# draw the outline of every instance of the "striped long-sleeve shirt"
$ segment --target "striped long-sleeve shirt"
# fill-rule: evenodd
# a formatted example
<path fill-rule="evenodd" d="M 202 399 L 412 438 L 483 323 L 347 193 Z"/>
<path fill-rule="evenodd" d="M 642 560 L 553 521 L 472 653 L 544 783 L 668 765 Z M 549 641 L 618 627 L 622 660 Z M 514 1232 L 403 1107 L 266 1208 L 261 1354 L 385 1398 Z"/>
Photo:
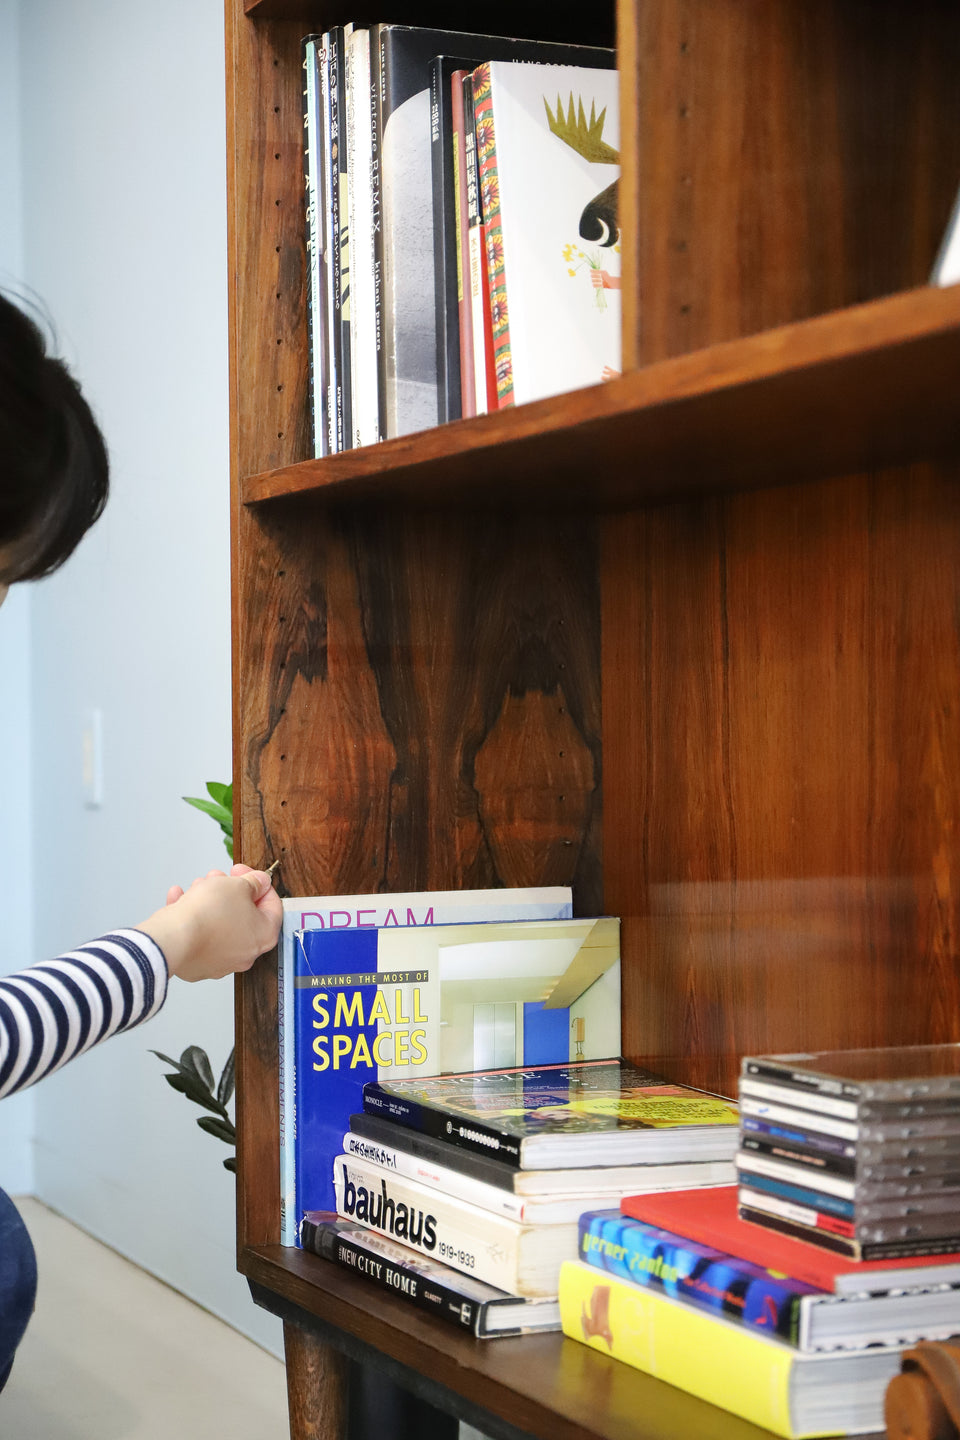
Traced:
<path fill-rule="evenodd" d="M 168 971 L 160 946 L 140 930 L 124 929 L 110 933 L 60 957 L 42 963 L 0 980 L 0 1098 L 30 1085 L 109 1036 L 130 1029 L 159 1011 L 167 995 Z"/>

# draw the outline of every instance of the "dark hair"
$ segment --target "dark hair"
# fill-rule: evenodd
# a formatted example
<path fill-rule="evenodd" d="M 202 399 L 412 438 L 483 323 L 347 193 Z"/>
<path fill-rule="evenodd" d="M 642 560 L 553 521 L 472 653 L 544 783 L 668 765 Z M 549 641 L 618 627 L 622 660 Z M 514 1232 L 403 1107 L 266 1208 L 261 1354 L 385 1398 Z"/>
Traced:
<path fill-rule="evenodd" d="M 64 563 L 103 510 L 108 494 L 108 459 L 104 441 L 88 404 L 62 360 L 48 354 L 42 330 L 16 305 L 0 293 L 0 552 L 0 585 L 48 575 Z"/>

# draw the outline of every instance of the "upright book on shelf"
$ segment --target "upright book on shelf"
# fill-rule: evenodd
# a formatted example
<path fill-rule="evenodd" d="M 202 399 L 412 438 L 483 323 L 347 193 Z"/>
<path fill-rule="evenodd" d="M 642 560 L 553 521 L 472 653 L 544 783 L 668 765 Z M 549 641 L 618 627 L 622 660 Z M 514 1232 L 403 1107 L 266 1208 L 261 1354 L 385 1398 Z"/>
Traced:
<path fill-rule="evenodd" d="M 617 927 L 611 922 L 564 919 L 522 919 L 505 921 L 298 931 L 294 948 L 294 1146 L 295 1213 L 333 1207 L 332 1170 L 352 1113 L 361 1107 L 363 1082 L 414 1074 L 432 1075 L 529 1055 L 568 1056 L 573 1046 L 570 1013 L 591 1016 L 588 1028 L 598 1045 L 619 1044 L 619 952 Z"/>
<path fill-rule="evenodd" d="M 330 340 L 326 302 L 329 260 L 327 236 L 328 230 L 324 170 L 326 164 L 324 126 L 327 56 L 325 36 L 308 35 L 302 42 L 304 146 L 303 157 L 309 288 L 307 305 L 312 444 L 313 456 L 320 457 L 329 453 Z"/>
<path fill-rule="evenodd" d="M 535 918 L 540 919 L 568 918 L 572 913 L 571 891 L 564 887 L 386 893 L 346 896 L 297 896 L 283 898 L 283 923 L 278 956 L 279 1078 L 281 1244 L 297 1244 L 296 1150 L 297 1138 L 297 1074 L 295 1058 L 295 1031 L 300 1012 L 311 1000 L 296 983 L 300 949 L 297 939 L 299 932 L 315 929 L 338 932 L 344 929 L 370 930 L 379 927 L 398 929 L 491 919 Z M 346 1128 L 349 1110 L 340 1131 Z"/>
<path fill-rule="evenodd" d="M 497 404 L 523 403 L 599 382 L 620 370 L 618 79 L 614 70 L 493 61 L 474 71 L 473 86 L 478 160 L 489 239 L 486 255 L 488 282 L 495 297 Z"/>

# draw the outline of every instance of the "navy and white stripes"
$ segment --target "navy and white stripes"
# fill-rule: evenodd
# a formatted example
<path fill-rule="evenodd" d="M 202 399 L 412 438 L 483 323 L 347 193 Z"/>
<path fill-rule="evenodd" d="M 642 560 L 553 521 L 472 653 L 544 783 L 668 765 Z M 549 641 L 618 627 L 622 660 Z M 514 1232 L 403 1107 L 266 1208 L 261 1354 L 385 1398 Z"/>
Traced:
<path fill-rule="evenodd" d="M 168 975 L 165 959 L 158 945 L 142 931 L 121 929 L 66 954 L 0 980 L 0 1098 L 28 1086 L 114 1033 L 129 1029 L 158 1012 L 166 996 Z"/>

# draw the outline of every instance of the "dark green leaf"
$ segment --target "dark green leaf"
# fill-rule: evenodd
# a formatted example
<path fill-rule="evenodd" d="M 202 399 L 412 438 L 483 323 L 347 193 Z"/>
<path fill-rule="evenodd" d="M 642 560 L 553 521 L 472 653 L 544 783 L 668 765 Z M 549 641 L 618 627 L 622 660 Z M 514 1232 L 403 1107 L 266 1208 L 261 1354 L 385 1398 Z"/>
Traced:
<path fill-rule="evenodd" d="M 225 808 L 232 809 L 232 784 L 226 784 L 219 782 L 207 782 L 206 788 L 212 799 Z"/>
<path fill-rule="evenodd" d="M 187 1095 L 189 1094 L 187 1081 L 180 1072 L 175 1074 L 168 1074 L 163 1077 L 172 1088 L 180 1093 Z"/>
<path fill-rule="evenodd" d="M 234 1091 L 235 1081 L 235 1052 L 232 1048 L 218 1083 L 217 1098 L 224 1107 L 229 1103 Z"/>
<path fill-rule="evenodd" d="M 153 1050 L 149 1051 L 159 1057 L 164 1063 L 168 1064 L 176 1069 L 179 1069 L 179 1062 L 161 1052 Z"/>
<path fill-rule="evenodd" d="M 236 1131 L 231 1122 L 207 1116 L 197 1119 L 198 1126 L 205 1131 L 230 1144 L 236 1144 Z"/>
<path fill-rule="evenodd" d="M 223 1160 L 223 1164 L 224 1168 L 233 1173 L 236 1173 L 237 1166 L 236 1166 L 236 1157 L 229 1157 Z"/>
<path fill-rule="evenodd" d="M 186 1048 L 182 1053 L 180 1059 L 180 1069 L 193 1073 L 199 1079 L 210 1094 L 214 1095 L 214 1075 L 209 1058 L 202 1048 L 194 1045 Z"/>

